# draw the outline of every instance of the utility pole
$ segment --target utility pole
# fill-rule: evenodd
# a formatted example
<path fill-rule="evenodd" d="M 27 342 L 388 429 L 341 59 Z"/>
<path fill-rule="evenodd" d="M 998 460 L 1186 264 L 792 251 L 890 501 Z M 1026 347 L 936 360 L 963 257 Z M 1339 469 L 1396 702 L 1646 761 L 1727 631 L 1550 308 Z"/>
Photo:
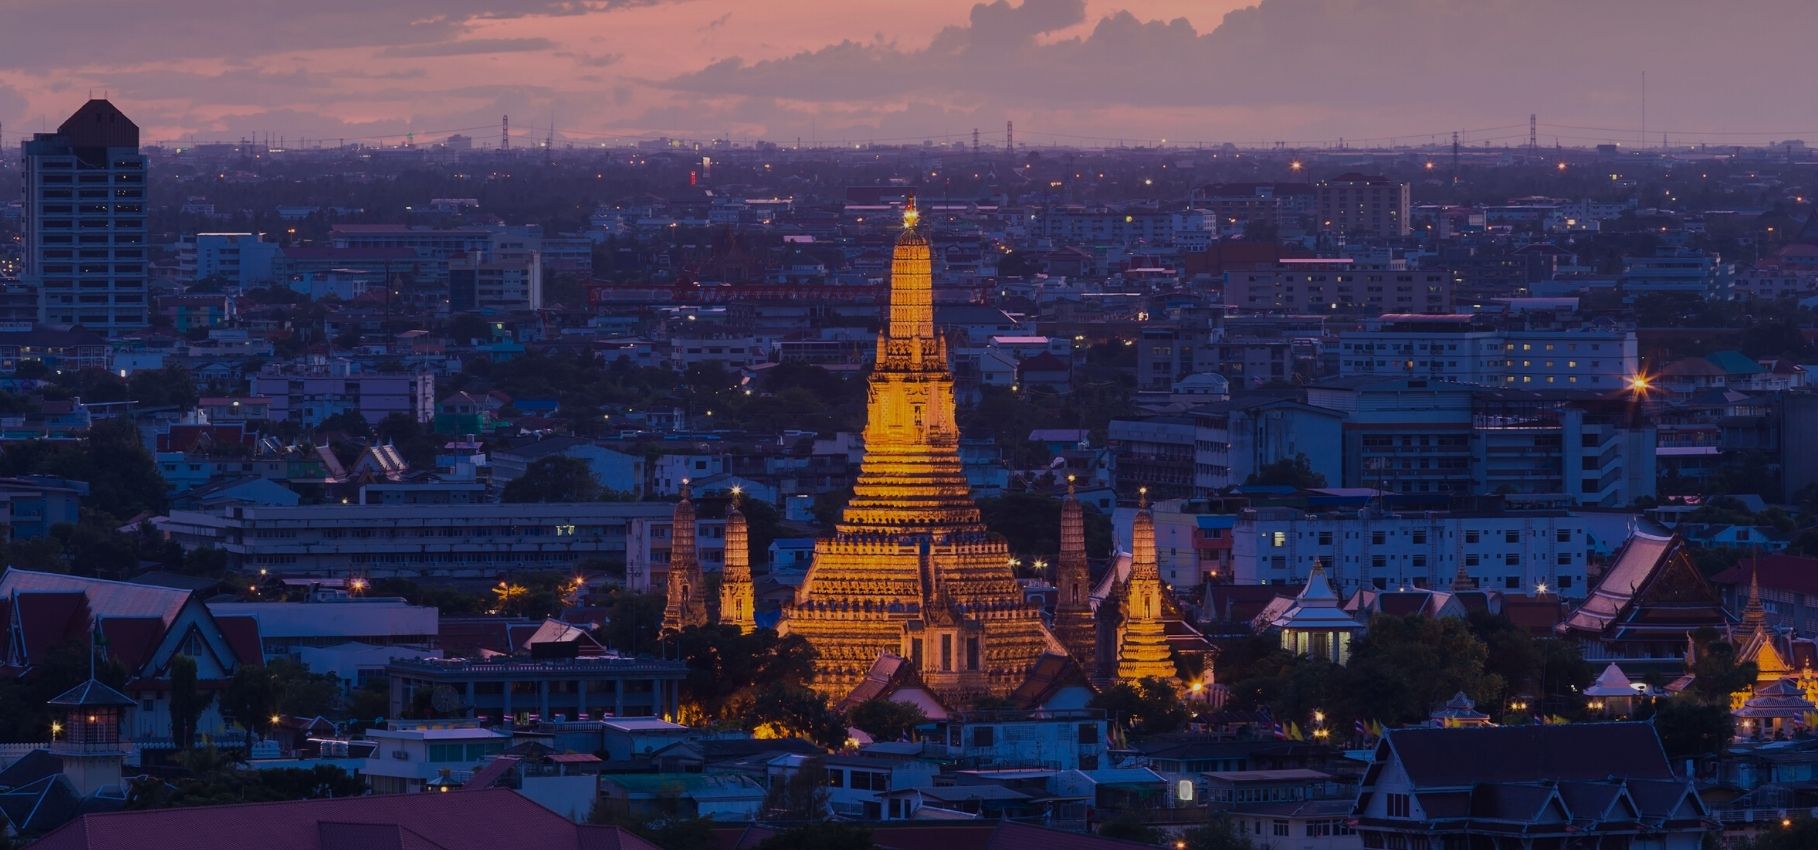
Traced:
<path fill-rule="evenodd" d="M 501 134 L 500 151 L 509 151 L 510 147 L 509 122 L 509 114 L 502 115 L 501 128 Z"/>
<path fill-rule="evenodd" d="M 978 127 L 974 127 L 972 131 L 972 147 L 975 160 L 980 152 L 980 135 Z"/>
<path fill-rule="evenodd" d="M 1460 132 L 1454 131 L 1452 135 L 1451 157 L 1452 159 L 1452 184 L 1455 188 L 1460 181 Z"/>
<path fill-rule="evenodd" d="M 1528 148 L 1531 154 L 1536 155 L 1538 150 L 1537 135 L 1537 115 L 1531 112 L 1529 122 Z"/>
<path fill-rule="evenodd" d="M 1014 155 L 1013 121 L 1006 121 L 1005 142 L 1005 153 L 1008 155 Z"/>

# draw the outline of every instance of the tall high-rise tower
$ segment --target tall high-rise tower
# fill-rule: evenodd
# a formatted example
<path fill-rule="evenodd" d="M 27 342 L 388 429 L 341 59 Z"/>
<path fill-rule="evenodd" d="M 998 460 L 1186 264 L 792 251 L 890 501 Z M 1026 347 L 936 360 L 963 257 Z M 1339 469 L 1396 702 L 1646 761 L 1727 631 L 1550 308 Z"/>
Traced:
<path fill-rule="evenodd" d="M 718 623 L 735 626 L 743 633 L 755 629 L 754 606 L 754 590 L 749 561 L 750 544 L 748 523 L 739 507 L 739 491 L 735 487 L 725 523 L 724 557 L 719 594 Z"/>
<path fill-rule="evenodd" d="M 145 205 L 146 162 L 139 149 L 139 128 L 106 99 L 91 99 L 51 134 L 40 133 L 24 143 L 24 282 L 37 293 L 39 321 L 48 325 L 80 325 L 109 336 L 148 327 L 149 315 Z"/>
<path fill-rule="evenodd" d="M 860 682 L 882 652 L 894 653 L 913 661 L 924 683 L 945 697 L 962 699 L 974 694 L 1006 695 L 1019 685 L 1051 641 L 1042 623 L 1040 605 L 1026 599 L 1012 571 L 1007 543 L 984 527 L 961 467 L 952 377 L 945 342 L 934 327 L 930 243 L 918 226 L 918 212 L 911 196 L 893 255 L 887 322 L 877 341 L 876 365 L 870 377 L 865 452 L 854 493 L 832 535 L 817 541 L 813 564 L 781 628 L 806 638 L 818 651 L 816 689 L 841 698 Z"/>
<path fill-rule="evenodd" d="M 1131 565 L 1124 607 L 1124 617 L 1116 667 L 1117 678 L 1128 681 L 1149 677 L 1173 678 L 1177 675 L 1165 634 L 1162 610 L 1162 588 L 1158 567 L 1152 514 L 1146 503 L 1146 491 L 1143 502 L 1133 520 Z"/>
<path fill-rule="evenodd" d="M 1058 592 L 1052 629 L 1056 637 L 1077 662 L 1089 670 L 1093 669 L 1097 646 L 1097 628 L 1090 598 L 1091 590 L 1082 508 L 1076 496 L 1074 477 L 1069 475 L 1067 496 L 1062 506 L 1060 525 L 1060 548 L 1054 579 Z"/>
<path fill-rule="evenodd" d="M 696 519 L 688 482 L 684 479 L 679 500 L 674 510 L 671 534 L 671 545 L 666 585 L 666 602 L 661 628 L 663 633 L 676 632 L 688 627 L 704 625 L 707 621 L 702 572 L 695 547 Z"/>

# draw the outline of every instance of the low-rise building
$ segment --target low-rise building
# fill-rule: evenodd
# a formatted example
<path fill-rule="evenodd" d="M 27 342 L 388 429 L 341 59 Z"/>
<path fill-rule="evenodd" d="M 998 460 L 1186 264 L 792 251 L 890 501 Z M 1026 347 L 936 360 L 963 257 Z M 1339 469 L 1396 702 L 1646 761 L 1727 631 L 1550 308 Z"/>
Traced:
<path fill-rule="evenodd" d="M 1387 731 L 1363 779 L 1350 818 L 1365 847 L 1463 847 L 1486 835 L 1520 835 L 1522 846 L 1623 846 L 1653 850 L 1690 850 L 1700 847 L 1715 824 L 1690 779 L 1676 774 L 1651 723 L 1575 723 L 1563 725 L 1480 726 L 1461 728 L 1406 728 Z"/>
<path fill-rule="evenodd" d="M 432 787 L 460 787 L 477 769 L 510 745 L 511 735 L 485 728 L 471 721 L 392 721 L 385 729 L 369 729 L 366 735 L 377 744 L 361 770 L 374 794 L 417 793 Z"/>
<path fill-rule="evenodd" d="M 687 673 L 687 666 L 678 661 L 597 656 L 568 658 L 398 659 L 388 664 L 391 716 L 400 716 L 418 700 L 454 699 L 466 716 L 493 719 L 530 718 L 626 717 L 668 716 L 676 709 L 679 684 Z"/>
<path fill-rule="evenodd" d="M 171 539 L 188 549 L 211 546 L 226 551 L 231 569 L 282 576 L 366 577 L 490 577 L 507 570 L 570 570 L 582 561 L 650 565 L 667 563 L 668 534 L 633 535 L 632 525 L 642 519 L 667 526 L 674 509 L 670 504 L 635 502 L 315 505 L 288 507 L 229 507 L 221 513 L 173 510 L 161 526 Z M 701 558 L 708 561 L 707 549 L 723 550 L 723 540 L 703 537 Z"/>

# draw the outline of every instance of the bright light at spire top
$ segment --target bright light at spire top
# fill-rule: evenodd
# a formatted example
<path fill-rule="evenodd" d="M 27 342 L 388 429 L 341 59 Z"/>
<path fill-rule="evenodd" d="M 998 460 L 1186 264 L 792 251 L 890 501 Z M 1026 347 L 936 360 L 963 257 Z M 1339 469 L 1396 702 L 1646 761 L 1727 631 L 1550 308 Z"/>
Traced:
<path fill-rule="evenodd" d="M 905 229 L 915 229 L 919 220 L 919 213 L 917 208 L 915 195 L 911 192 L 906 199 L 903 214 L 903 224 Z"/>

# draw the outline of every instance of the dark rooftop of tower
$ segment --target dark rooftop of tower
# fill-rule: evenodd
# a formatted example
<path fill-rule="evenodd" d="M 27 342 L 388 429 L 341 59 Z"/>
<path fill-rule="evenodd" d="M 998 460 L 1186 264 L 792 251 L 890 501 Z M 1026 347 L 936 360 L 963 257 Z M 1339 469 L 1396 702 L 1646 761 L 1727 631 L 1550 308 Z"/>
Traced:
<path fill-rule="evenodd" d="M 74 148 L 139 147 L 139 128 L 107 99 L 90 99 L 58 127 L 58 134 L 66 138 Z"/>

